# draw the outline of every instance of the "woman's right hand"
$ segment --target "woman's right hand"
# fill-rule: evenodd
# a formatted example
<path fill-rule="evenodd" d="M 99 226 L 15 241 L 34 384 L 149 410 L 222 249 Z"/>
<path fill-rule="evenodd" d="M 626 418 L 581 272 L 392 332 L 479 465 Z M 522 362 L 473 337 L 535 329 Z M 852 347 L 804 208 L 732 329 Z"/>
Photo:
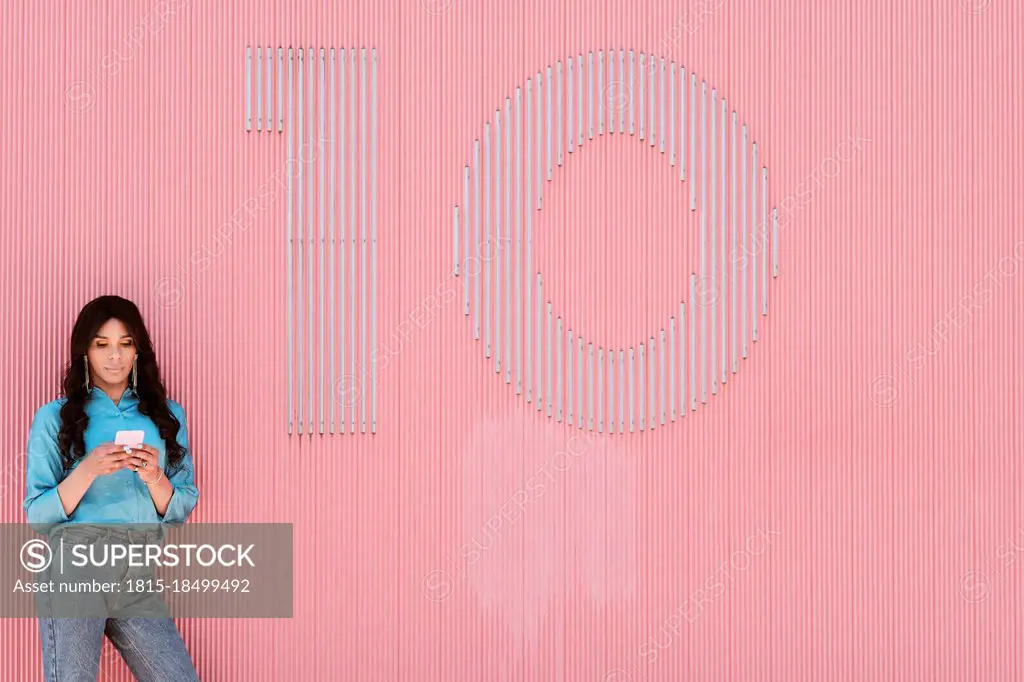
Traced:
<path fill-rule="evenodd" d="M 124 450 L 124 446 L 116 443 L 108 442 L 99 445 L 83 459 L 77 468 L 94 477 L 112 474 L 122 469 L 129 456 Z"/>

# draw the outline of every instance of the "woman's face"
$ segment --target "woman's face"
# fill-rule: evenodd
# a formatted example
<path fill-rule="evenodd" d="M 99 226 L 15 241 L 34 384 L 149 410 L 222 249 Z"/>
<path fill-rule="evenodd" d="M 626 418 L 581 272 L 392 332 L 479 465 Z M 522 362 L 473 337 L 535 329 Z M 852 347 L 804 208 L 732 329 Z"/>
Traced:
<path fill-rule="evenodd" d="M 112 318 L 99 329 L 88 350 L 90 377 L 93 384 L 103 389 L 127 386 L 133 364 L 137 353 L 134 341 L 122 321 Z"/>

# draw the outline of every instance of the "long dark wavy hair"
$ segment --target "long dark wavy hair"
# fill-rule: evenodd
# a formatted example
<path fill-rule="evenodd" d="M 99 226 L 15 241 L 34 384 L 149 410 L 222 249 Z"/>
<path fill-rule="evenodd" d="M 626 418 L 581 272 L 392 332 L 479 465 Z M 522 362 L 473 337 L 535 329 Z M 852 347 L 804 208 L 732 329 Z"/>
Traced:
<path fill-rule="evenodd" d="M 101 327 L 110 319 L 120 320 L 131 334 L 137 353 L 137 381 L 138 409 L 155 423 L 165 443 L 167 471 L 172 472 L 178 469 L 186 453 L 176 439 L 181 425 L 170 411 L 150 337 L 138 308 L 133 302 L 118 296 L 106 295 L 93 299 L 82 308 L 75 323 L 70 340 L 70 359 L 66 367 L 63 382 L 63 393 L 67 399 L 60 411 L 61 425 L 58 435 L 58 443 L 65 471 L 71 469 L 75 461 L 85 456 L 84 433 L 89 423 L 85 407 L 90 395 L 85 385 L 85 358 L 93 340 Z"/>

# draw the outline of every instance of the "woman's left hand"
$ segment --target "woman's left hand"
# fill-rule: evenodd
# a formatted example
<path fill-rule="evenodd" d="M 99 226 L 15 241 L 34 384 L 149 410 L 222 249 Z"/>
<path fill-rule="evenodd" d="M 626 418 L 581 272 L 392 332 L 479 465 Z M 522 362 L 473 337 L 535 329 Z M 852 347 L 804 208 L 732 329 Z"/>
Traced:
<path fill-rule="evenodd" d="M 125 462 L 125 466 L 134 470 L 144 482 L 150 482 L 159 477 L 160 473 L 159 460 L 159 453 L 154 447 L 144 444 L 132 447 L 128 458 Z"/>

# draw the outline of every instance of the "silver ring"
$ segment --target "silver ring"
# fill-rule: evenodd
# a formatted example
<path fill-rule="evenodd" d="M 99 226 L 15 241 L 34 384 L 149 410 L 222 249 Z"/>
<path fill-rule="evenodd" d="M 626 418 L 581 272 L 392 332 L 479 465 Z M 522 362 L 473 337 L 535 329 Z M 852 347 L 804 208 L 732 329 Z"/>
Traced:
<path fill-rule="evenodd" d="M 146 468 L 148 465 L 148 461 L 144 461 L 142 465 L 143 468 Z"/>

